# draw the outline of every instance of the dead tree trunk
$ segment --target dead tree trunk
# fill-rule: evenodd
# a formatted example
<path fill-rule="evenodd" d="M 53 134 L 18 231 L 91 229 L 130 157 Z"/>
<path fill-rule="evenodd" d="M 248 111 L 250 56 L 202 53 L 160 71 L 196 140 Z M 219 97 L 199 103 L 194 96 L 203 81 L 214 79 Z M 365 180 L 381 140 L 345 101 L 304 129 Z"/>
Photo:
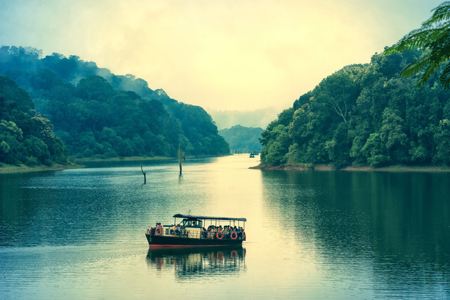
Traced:
<path fill-rule="evenodd" d="M 182 175 L 182 170 L 183 172 L 182 166 L 182 162 L 183 162 L 185 158 L 184 153 L 181 148 L 181 146 L 179 146 L 178 153 L 179 170 L 179 177 L 183 176 Z"/>
<path fill-rule="evenodd" d="M 146 184 L 146 171 L 145 173 L 141 164 L 141 170 L 144 177 L 144 184 Z"/>

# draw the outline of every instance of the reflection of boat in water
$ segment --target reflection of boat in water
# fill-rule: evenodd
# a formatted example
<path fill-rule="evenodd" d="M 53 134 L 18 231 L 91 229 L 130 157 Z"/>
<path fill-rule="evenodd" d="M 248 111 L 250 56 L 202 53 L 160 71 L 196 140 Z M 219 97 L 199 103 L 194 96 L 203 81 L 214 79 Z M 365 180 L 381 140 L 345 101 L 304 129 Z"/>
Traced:
<path fill-rule="evenodd" d="M 156 250 L 150 249 L 147 255 L 147 263 L 151 266 L 161 271 L 174 268 L 176 276 L 183 277 L 202 276 L 223 275 L 236 273 L 245 269 L 245 248 L 239 247 L 220 247 L 218 248 L 213 248 L 167 249 L 160 249 Z"/>
<path fill-rule="evenodd" d="M 242 242 L 246 240 L 245 226 L 246 218 L 216 217 L 200 216 L 177 214 L 173 216 L 174 218 L 174 225 L 162 225 L 158 222 L 155 227 L 150 227 L 147 229 L 146 236 L 150 248 L 181 248 L 200 247 L 241 246 Z M 181 222 L 177 224 L 176 218 L 182 218 Z M 204 227 L 209 222 L 208 230 Z"/>

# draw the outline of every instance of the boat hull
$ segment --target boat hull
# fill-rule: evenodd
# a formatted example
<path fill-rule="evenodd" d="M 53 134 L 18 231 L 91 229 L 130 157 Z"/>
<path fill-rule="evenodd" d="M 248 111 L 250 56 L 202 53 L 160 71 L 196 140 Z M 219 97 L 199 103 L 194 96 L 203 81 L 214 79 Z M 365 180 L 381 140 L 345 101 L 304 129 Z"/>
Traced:
<path fill-rule="evenodd" d="M 216 247 L 242 246 L 242 240 L 238 240 L 222 239 L 223 240 L 215 239 L 207 239 L 185 238 L 180 237 L 158 236 L 152 236 L 146 233 L 146 237 L 149 244 L 149 248 L 153 249 L 188 248 Z"/>

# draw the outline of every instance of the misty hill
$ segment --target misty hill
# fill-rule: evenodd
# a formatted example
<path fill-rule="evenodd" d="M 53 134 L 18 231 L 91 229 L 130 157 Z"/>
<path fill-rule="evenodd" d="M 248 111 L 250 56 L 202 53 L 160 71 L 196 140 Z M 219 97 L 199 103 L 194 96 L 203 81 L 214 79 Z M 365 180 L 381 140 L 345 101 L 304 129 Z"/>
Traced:
<path fill-rule="evenodd" d="M 277 115 L 277 110 L 273 108 L 266 108 L 262 109 L 258 109 L 253 111 L 219 111 L 209 110 L 218 128 L 222 129 L 231 127 L 235 125 L 239 125 L 249 127 L 258 127 L 265 128 Z"/>
<path fill-rule="evenodd" d="M 259 153 L 261 150 L 261 145 L 259 140 L 263 131 L 263 128 L 244 127 L 244 126 L 237 125 L 230 128 L 220 130 L 219 133 L 226 140 L 229 145 L 232 152 L 244 153 L 255 152 Z"/>
<path fill-rule="evenodd" d="M 432 78 L 428 83 L 421 87 L 417 87 L 417 77 L 403 78 L 399 74 L 404 67 L 422 55 L 416 51 L 408 51 L 401 54 L 395 54 L 388 56 L 377 54 L 372 57 L 370 64 L 347 66 L 326 78 L 313 90 L 303 95 L 273 121 L 262 134 L 262 162 L 267 165 L 277 165 L 301 163 L 316 164 L 332 164 L 338 167 L 350 165 L 364 165 L 379 166 L 397 164 L 433 164 L 437 165 L 450 164 L 450 91 L 443 88 L 436 78 Z"/>
<path fill-rule="evenodd" d="M 65 163 L 66 159 L 63 144 L 54 134 L 52 125 L 48 119 L 37 113 L 34 109 L 34 105 L 28 94 L 17 86 L 13 81 L 0 75 L 0 163 L 36 165 L 41 164 L 49 165 L 54 162 L 61 163 Z"/>
<path fill-rule="evenodd" d="M 212 119 L 202 107 L 182 103 L 170 98 L 163 90 L 153 90 L 149 88 L 147 82 L 131 75 L 114 75 L 108 69 L 100 68 L 93 62 L 86 62 L 75 56 L 66 57 L 59 54 L 54 54 L 43 57 L 39 51 L 31 48 L 11 47 L 0 47 L 0 73 L 16 81 L 18 85 L 29 92 L 36 106 L 37 110 L 46 115 L 53 122 L 56 134 L 64 141 L 70 154 L 80 157 L 98 156 L 102 157 L 148 155 L 174 156 L 180 143 L 188 155 L 212 155 L 227 154 L 229 150 L 225 140 L 220 136 Z"/>

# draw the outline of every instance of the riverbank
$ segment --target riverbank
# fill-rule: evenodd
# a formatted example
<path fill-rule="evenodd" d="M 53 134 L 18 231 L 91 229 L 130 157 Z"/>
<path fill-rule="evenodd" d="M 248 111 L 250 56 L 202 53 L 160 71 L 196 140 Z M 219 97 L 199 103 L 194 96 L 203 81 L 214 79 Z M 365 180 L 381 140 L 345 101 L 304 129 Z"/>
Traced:
<path fill-rule="evenodd" d="M 99 162 L 103 163 L 114 162 L 130 162 L 151 161 L 159 161 L 172 160 L 176 159 L 174 157 L 156 156 L 131 156 L 129 157 L 121 157 L 99 158 L 95 157 L 87 158 L 72 158 L 73 161 L 78 164 L 83 165 L 89 163 L 95 163 Z"/>
<path fill-rule="evenodd" d="M 66 169 L 83 168 L 88 167 L 89 164 L 98 163 L 105 163 L 126 162 L 161 161 L 165 161 L 172 160 L 175 158 L 158 156 L 153 157 L 141 156 L 133 156 L 131 157 L 122 157 L 100 158 L 70 158 L 70 163 L 66 164 L 53 164 L 49 166 L 44 165 L 32 166 L 28 166 L 23 164 L 17 165 L 4 164 L 0 163 L 0 174 L 27 173 L 41 172 L 52 171 L 61 171 Z"/>
<path fill-rule="evenodd" d="M 35 166 L 18 165 L 0 164 L 0 174 L 26 173 L 42 172 L 51 171 L 60 171 L 65 169 L 69 169 L 82 167 L 82 166 L 75 164 L 68 164 L 66 165 L 56 164 L 48 166 L 43 165 Z"/>
<path fill-rule="evenodd" d="M 4 164 L 0 163 L 0 174 L 25 173 L 39 172 L 52 171 L 60 171 L 66 169 L 83 168 L 111 163 L 111 164 L 123 162 L 135 163 L 138 162 L 155 162 L 174 161 L 177 159 L 174 157 L 158 156 L 132 156 L 128 157 L 118 157 L 100 158 L 96 157 L 84 158 L 75 158 L 73 157 L 69 158 L 70 163 L 66 164 L 55 164 L 50 166 L 42 165 L 37 166 L 15 165 Z M 212 157 L 219 157 L 217 156 L 190 156 L 186 158 L 187 160 L 194 159 L 198 159 Z"/>
<path fill-rule="evenodd" d="M 450 172 L 450 167 L 428 166 L 412 166 L 394 165 L 384 167 L 376 168 L 368 166 L 351 166 L 340 169 L 337 171 L 356 172 Z M 295 165 L 271 166 L 265 166 L 261 165 L 250 167 L 250 169 L 271 170 L 298 171 L 334 171 L 338 170 L 333 166 L 329 165 L 321 165 L 297 164 Z"/>
<path fill-rule="evenodd" d="M 127 162 L 133 162 L 156 161 L 174 161 L 178 159 L 176 157 L 160 156 L 131 156 L 127 157 L 120 157 L 100 158 L 96 157 L 86 158 L 70 158 L 70 160 L 80 165 L 88 164 L 93 163 L 104 163 Z M 184 160 L 190 160 L 210 158 L 227 156 L 231 154 L 227 154 L 225 155 L 206 155 L 186 156 Z"/>
<path fill-rule="evenodd" d="M 28 166 L 23 164 L 17 165 L 4 164 L 0 163 L 0 174 L 23 173 L 43 172 L 48 171 L 60 171 L 65 169 L 82 168 L 87 167 L 88 164 L 95 163 L 103 163 L 126 162 L 153 161 L 162 161 L 175 159 L 168 157 L 146 157 L 134 156 L 132 157 L 123 157 L 101 158 L 70 158 L 70 163 L 66 164 L 53 164 L 49 166 L 44 165 L 32 166 Z"/>

